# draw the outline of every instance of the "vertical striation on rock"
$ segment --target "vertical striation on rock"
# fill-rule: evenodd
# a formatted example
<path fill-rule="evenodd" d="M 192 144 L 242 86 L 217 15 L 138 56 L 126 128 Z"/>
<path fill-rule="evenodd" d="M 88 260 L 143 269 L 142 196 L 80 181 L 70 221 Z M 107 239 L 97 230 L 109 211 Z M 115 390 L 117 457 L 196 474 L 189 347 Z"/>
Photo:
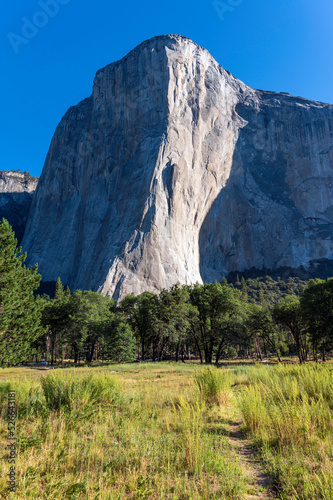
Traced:
<path fill-rule="evenodd" d="M 0 171 L 0 221 L 3 217 L 8 220 L 12 227 L 18 240 L 18 244 L 20 244 L 23 236 L 27 220 L 32 201 L 33 194 L 37 186 L 38 181 L 38 177 L 33 177 L 26 173 L 23 173 L 19 171 Z"/>
<path fill-rule="evenodd" d="M 121 60 L 96 73 L 92 95 L 68 111 L 56 129 L 35 196 L 23 243 L 31 263 L 37 261 L 44 280 L 53 281 L 59 276 L 73 288 L 93 289 L 120 298 L 130 292 L 157 291 L 178 282 L 187 283 L 218 280 L 230 271 L 252 267 L 305 266 L 312 260 L 332 257 L 333 177 L 333 106 L 277 93 L 254 90 L 235 78 L 221 67 L 205 49 L 178 35 L 166 35 L 146 41 Z"/>
<path fill-rule="evenodd" d="M 270 92 L 258 92 L 256 102 L 239 102 L 236 112 L 247 121 L 247 126 L 241 129 L 234 153 L 232 171 L 227 184 L 215 201 L 202 226 L 200 236 L 201 271 L 203 280 L 208 281 L 218 279 L 222 270 L 226 274 L 231 271 L 247 269 L 253 267 L 274 269 L 285 266 L 293 267 L 308 266 L 310 262 L 333 258 L 333 107 L 284 94 L 277 94 Z M 233 215 L 231 220 L 228 213 Z"/>

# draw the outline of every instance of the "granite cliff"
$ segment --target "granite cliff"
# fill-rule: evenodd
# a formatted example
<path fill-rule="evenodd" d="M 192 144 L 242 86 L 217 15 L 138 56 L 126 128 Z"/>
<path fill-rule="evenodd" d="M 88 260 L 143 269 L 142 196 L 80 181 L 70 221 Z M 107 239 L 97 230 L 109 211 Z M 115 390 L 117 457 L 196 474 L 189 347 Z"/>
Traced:
<path fill-rule="evenodd" d="M 33 194 L 36 189 L 38 181 L 38 177 L 33 177 L 28 174 L 17 171 L 0 171 L 0 220 L 5 217 L 9 222 L 14 230 L 19 245 L 22 240 L 28 216 L 32 201 Z"/>
<path fill-rule="evenodd" d="M 130 292 L 157 291 L 178 282 L 185 283 L 219 280 L 231 271 L 253 267 L 307 266 L 316 261 L 333 258 L 333 106 L 288 95 L 252 89 L 223 69 L 207 51 L 186 38 L 176 35 L 155 37 L 143 43 L 122 59 L 97 72 L 92 95 L 67 112 L 55 131 L 33 202 L 23 242 L 30 263 L 38 262 L 44 280 L 51 281 L 60 276 L 69 287 L 91 289 L 120 298 Z"/>

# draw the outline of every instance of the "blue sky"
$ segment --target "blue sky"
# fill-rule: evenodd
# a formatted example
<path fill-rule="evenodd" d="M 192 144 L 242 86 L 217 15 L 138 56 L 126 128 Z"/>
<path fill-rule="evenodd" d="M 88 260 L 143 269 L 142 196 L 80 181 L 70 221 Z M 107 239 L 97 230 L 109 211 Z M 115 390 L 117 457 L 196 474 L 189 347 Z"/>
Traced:
<path fill-rule="evenodd" d="M 212 0 L 172 0 L 160 2 L 150 0 L 118 2 L 102 0 L 17 0 L 3 3 L 0 23 L 2 67 L 0 110 L 1 115 L 0 134 L 0 170 L 20 168 L 36 175 L 40 174 L 56 126 L 68 108 L 91 94 L 93 78 L 98 69 L 124 56 L 133 48 L 144 40 L 160 34 L 177 33 L 186 36 L 208 49 L 221 65 L 247 84 L 256 88 L 286 92 L 315 100 L 333 103 L 333 66 L 332 62 L 333 44 L 333 0 L 220 0 L 220 8 L 216 9 Z"/>

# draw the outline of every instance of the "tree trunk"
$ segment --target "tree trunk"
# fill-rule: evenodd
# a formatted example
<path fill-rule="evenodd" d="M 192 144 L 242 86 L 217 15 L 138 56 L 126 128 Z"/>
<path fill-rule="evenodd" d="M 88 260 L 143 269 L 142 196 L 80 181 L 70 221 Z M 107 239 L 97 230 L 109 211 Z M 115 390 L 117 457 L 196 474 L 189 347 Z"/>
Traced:
<path fill-rule="evenodd" d="M 209 352 L 207 347 L 205 346 L 204 348 L 205 362 L 207 365 L 209 362 Z"/>
<path fill-rule="evenodd" d="M 261 352 L 259 339 L 257 335 L 256 334 L 255 341 L 256 351 L 257 355 L 257 359 L 261 359 L 259 360 L 262 361 L 262 356 Z"/>
<path fill-rule="evenodd" d="M 55 364 L 54 363 L 54 345 L 52 341 L 51 342 L 51 365 Z"/>
<path fill-rule="evenodd" d="M 278 358 L 279 363 L 281 363 L 281 359 L 278 349 L 276 349 L 276 351 Z"/>
<path fill-rule="evenodd" d="M 302 355 L 304 362 L 307 361 L 309 354 L 309 350 L 307 345 L 304 345 L 302 348 Z"/>
<path fill-rule="evenodd" d="M 317 348 L 315 347 L 313 347 L 313 350 L 314 360 L 317 364 L 318 362 L 318 355 Z"/>
<path fill-rule="evenodd" d="M 141 344 L 141 353 L 142 361 L 144 361 L 145 353 L 144 342 L 142 339 Z"/>
<path fill-rule="evenodd" d="M 158 361 L 161 361 L 162 359 L 163 351 L 165 347 L 166 343 L 164 343 L 163 345 L 162 343 L 162 348 L 160 349 L 158 357 Z"/>
<path fill-rule="evenodd" d="M 265 339 L 263 339 L 263 348 L 265 357 L 267 358 L 267 352 Z"/>
<path fill-rule="evenodd" d="M 267 342 L 272 346 L 276 353 L 278 358 L 278 362 L 281 363 L 281 360 L 279 352 L 274 341 L 270 339 L 270 338 L 267 334 L 266 336 Z"/>
<path fill-rule="evenodd" d="M 221 353 L 224 342 L 223 340 L 219 345 L 216 353 L 216 365 L 218 365 L 219 360 Z"/>
<path fill-rule="evenodd" d="M 153 346 L 152 359 L 154 363 L 156 360 L 156 356 L 157 344 L 155 339 L 153 339 Z"/>
<path fill-rule="evenodd" d="M 176 362 L 178 362 L 179 356 L 179 344 L 178 342 L 176 349 Z"/>
<path fill-rule="evenodd" d="M 295 338 L 296 346 L 299 359 L 300 364 L 304 363 L 303 362 L 303 358 L 302 351 L 299 340 L 296 336 Z"/>
<path fill-rule="evenodd" d="M 186 346 L 187 352 L 188 360 L 191 360 L 191 354 L 189 346 L 188 345 Z"/>
<path fill-rule="evenodd" d="M 275 342 L 271 342 L 271 344 L 273 347 L 276 353 L 278 358 L 278 362 L 281 363 L 281 360 L 279 352 L 275 344 Z"/>
<path fill-rule="evenodd" d="M 200 363 L 203 364 L 203 359 L 201 350 L 198 342 L 196 337 L 194 337 L 196 347 L 197 347 L 199 354 L 200 359 Z"/>
<path fill-rule="evenodd" d="M 94 353 L 95 345 L 95 341 L 93 341 L 91 345 L 91 347 L 86 356 L 86 361 L 88 362 L 92 362 L 93 357 Z"/>

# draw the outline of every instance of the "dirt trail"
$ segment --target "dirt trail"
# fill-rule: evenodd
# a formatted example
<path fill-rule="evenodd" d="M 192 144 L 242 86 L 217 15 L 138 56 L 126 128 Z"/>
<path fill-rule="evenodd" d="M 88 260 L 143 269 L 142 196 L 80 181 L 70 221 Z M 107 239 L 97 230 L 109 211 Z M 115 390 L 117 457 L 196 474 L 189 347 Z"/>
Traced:
<path fill-rule="evenodd" d="M 242 422 L 240 420 L 229 423 L 229 439 L 232 445 L 235 449 L 243 464 L 245 473 L 248 478 L 249 484 L 248 492 L 244 500 L 259 500 L 272 499 L 276 497 L 270 488 L 270 478 L 261 470 L 260 465 L 253 454 L 250 447 L 250 441 L 243 437 L 241 430 L 241 426 Z"/>

